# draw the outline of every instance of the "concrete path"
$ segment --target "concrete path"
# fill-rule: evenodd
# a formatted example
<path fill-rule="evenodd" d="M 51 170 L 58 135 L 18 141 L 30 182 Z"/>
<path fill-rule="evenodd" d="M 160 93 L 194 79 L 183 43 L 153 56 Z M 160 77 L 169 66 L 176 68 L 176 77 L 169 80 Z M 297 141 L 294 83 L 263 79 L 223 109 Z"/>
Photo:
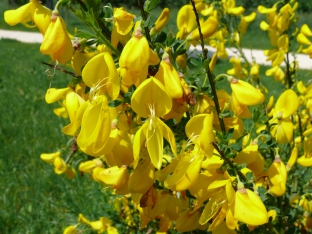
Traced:
<path fill-rule="evenodd" d="M 43 39 L 42 35 L 40 33 L 28 32 L 16 31 L 4 30 L 0 30 L 0 39 L 2 38 L 6 38 L 13 39 L 26 43 L 41 43 Z M 254 49 L 253 50 L 247 49 L 243 49 L 243 51 L 249 62 L 250 61 L 251 63 L 253 57 L 255 58 L 257 63 L 259 64 L 271 66 L 271 62 L 270 61 L 266 61 L 266 56 L 264 55 L 262 50 L 258 50 Z M 299 68 L 302 69 L 312 69 L 312 60 L 308 55 L 302 54 L 297 54 L 296 57 L 297 61 L 299 61 Z M 230 58 L 231 57 L 236 56 L 239 54 L 235 48 L 230 48 L 228 49 L 227 50 Z M 208 52 L 209 50 L 209 55 L 212 55 L 215 51 L 216 49 L 212 47 L 208 46 L 207 45 Z M 201 53 L 201 48 L 200 46 L 196 46 L 196 50 L 200 53 Z M 293 56 L 290 56 L 290 59 L 291 63 L 294 59 Z M 191 50 L 194 50 L 195 48 L 191 46 Z M 282 66 L 284 65 L 286 64 L 282 64 Z"/>

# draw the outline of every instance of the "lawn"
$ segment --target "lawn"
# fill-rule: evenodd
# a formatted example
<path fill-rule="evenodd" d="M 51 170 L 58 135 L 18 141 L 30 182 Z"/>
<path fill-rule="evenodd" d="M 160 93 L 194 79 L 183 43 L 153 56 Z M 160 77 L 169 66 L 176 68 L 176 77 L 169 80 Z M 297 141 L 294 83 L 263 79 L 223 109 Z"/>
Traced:
<path fill-rule="evenodd" d="M 67 144 L 70 139 L 61 133 L 61 129 L 68 121 L 53 115 L 53 105 L 46 105 L 44 95 L 50 84 L 50 80 L 44 71 L 48 68 L 40 63 L 49 59 L 39 53 L 39 44 L 24 44 L 11 40 L 0 40 L 0 89 L 0 100 L 1 105 L 0 122 L 0 191 L 2 191 L 0 198 L 0 233 L 60 233 L 68 225 L 77 223 L 78 214 L 82 213 L 92 221 L 106 215 L 111 209 L 98 184 L 91 181 L 85 176 L 78 175 L 75 179 L 70 180 L 64 175 L 56 175 L 53 170 L 53 166 L 44 163 L 39 157 L 42 152 L 48 153 L 68 148 Z M 52 81 L 52 87 L 63 87 L 67 84 L 70 77 L 57 72 Z"/>
<path fill-rule="evenodd" d="M 40 63 L 43 61 L 48 62 L 49 58 L 40 54 L 39 50 L 40 44 L 25 44 L 12 40 L 0 40 L 0 97 L 1 109 L 0 118 L 1 122 L 0 129 L 0 189 L 3 193 L 0 197 L 0 233 L 60 233 L 66 226 L 77 223 L 78 214 L 82 212 L 89 220 L 96 220 L 100 217 L 105 216 L 112 218 L 116 227 L 123 225 L 119 218 L 119 214 L 114 211 L 110 198 L 102 187 L 85 176 L 77 174 L 76 178 L 70 180 L 64 175 L 55 175 L 52 166 L 45 163 L 39 157 L 41 153 L 47 153 L 59 150 L 69 151 L 71 139 L 63 134 L 60 129 L 69 122 L 53 114 L 53 108 L 57 107 L 57 104 L 49 105 L 45 103 L 44 96 L 46 91 L 50 86 L 58 88 L 65 87 L 68 83 L 71 77 L 58 71 L 51 79 L 47 75 L 46 71 L 48 67 Z M 260 77 L 265 86 L 270 88 L 267 96 L 279 94 L 283 87 L 281 83 L 276 83 L 272 77 L 265 77 L 265 71 L 268 67 L 262 66 Z M 250 47 L 262 48 L 267 46 L 266 42 L 259 43 L 258 32 L 255 28 L 255 35 L 243 38 Z M 215 74 L 225 73 L 232 66 L 227 60 L 218 62 L 215 70 Z M 69 13 L 69 30 L 73 32 L 74 27 L 82 27 L 82 23 L 72 19 Z M 307 83 L 309 79 L 310 72 L 300 70 L 297 78 Z M 9 27 L 0 20 L 0 29 L 24 30 L 24 26 Z M 4 2 L 0 3 L 1 15 L 8 6 Z M 228 90 L 228 84 L 224 81 L 218 85 L 218 88 L 224 88 Z M 172 20 L 168 28 L 174 27 L 175 22 Z M 257 19 L 252 28 L 261 20 Z M 172 15 L 177 14 L 174 9 Z"/>

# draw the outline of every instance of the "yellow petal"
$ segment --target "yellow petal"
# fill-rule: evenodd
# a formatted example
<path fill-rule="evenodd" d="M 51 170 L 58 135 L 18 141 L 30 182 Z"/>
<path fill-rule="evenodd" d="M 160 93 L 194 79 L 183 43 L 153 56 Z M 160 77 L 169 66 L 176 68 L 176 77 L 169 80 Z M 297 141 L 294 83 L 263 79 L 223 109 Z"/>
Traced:
<path fill-rule="evenodd" d="M 88 106 L 84 113 L 81 125 L 81 130 L 79 135 L 77 139 L 77 142 L 80 147 L 86 147 L 92 144 L 94 153 L 96 153 L 102 149 L 107 141 L 111 131 L 111 122 L 109 113 L 108 104 L 106 97 L 101 95 L 96 98 L 96 100 Z"/>
<path fill-rule="evenodd" d="M 199 222 L 202 225 L 206 223 L 215 216 L 215 215 L 221 208 L 223 203 L 226 202 L 226 198 L 224 193 L 222 193 L 218 196 L 212 197 L 206 205 L 200 217 Z"/>
<path fill-rule="evenodd" d="M 139 70 L 148 62 L 150 55 L 150 50 L 147 39 L 140 33 L 138 32 L 128 41 L 123 50 L 120 57 L 119 62 L 119 66 L 123 68 L 127 68 L 129 70 L 135 71 Z"/>
<path fill-rule="evenodd" d="M 44 161 L 49 163 L 53 163 L 56 158 L 61 156 L 61 154 L 58 150 L 58 152 L 52 153 L 44 153 L 40 155 L 40 158 Z"/>
<path fill-rule="evenodd" d="M 142 117 L 147 118 L 151 113 L 149 109 L 149 105 L 154 105 L 155 109 L 155 115 L 159 117 L 163 116 L 171 110 L 172 105 L 172 101 L 164 86 L 155 78 L 151 77 L 140 84 L 140 85 L 135 91 L 132 96 L 131 101 L 131 107 L 136 113 Z"/>
<path fill-rule="evenodd" d="M 168 22 L 170 17 L 170 12 L 169 8 L 164 8 L 160 15 L 157 19 L 155 23 L 155 25 L 152 29 L 151 32 L 151 36 L 156 33 L 161 31 L 165 26 Z"/>
<path fill-rule="evenodd" d="M 246 105 L 243 105 L 241 104 L 237 101 L 236 96 L 233 95 L 231 98 L 231 108 L 236 116 L 240 118 L 245 118 L 247 119 L 251 117 L 251 113 Z"/>
<path fill-rule="evenodd" d="M 94 87 L 97 89 L 103 89 L 107 91 L 110 97 L 114 100 L 118 97 L 120 89 L 120 79 L 118 74 L 112 57 L 108 52 L 104 52 L 97 55 L 92 58 L 88 62 L 85 66 L 82 72 L 82 77 L 85 84 L 90 87 Z"/>
<path fill-rule="evenodd" d="M 193 212 L 189 209 L 188 209 L 180 213 L 179 217 L 176 221 L 176 230 L 180 232 L 186 232 L 191 231 L 197 229 L 197 228 L 199 225 L 198 221 L 200 216 L 200 211 L 198 210 L 194 212 Z"/>
<path fill-rule="evenodd" d="M 129 174 L 128 170 L 124 167 L 119 168 L 116 166 L 108 168 L 101 170 L 101 172 L 97 175 L 99 176 L 98 179 L 99 179 L 104 183 L 110 186 L 112 187 L 110 188 L 117 189 L 122 188 L 122 187 L 127 185 Z"/>
<path fill-rule="evenodd" d="M 76 135 L 78 129 L 81 125 L 82 120 L 83 116 L 84 113 L 87 108 L 90 104 L 90 103 L 91 102 L 87 101 L 80 106 L 77 112 L 73 121 L 68 125 L 63 127 L 62 132 L 67 135 L 74 136 Z"/>
<path fill-rule="evenodd" d="M 166 57 L 161 61 L 159 69 L 155 76 L 165 87 L 171 98 L 181 98 L 183 94 L 183 91 L 181 85 L 180 78 L 177 72 L 171 64 L 168 57 Z"/>
<path fill-rule="evenodd" d="M 173 173 L 169 178 L 165 180 L 164 185 L 168 188 L 174 191 L 183 191 L 187 189 L 193 185 L 196 181 L 199 175 L 199 173 L 204 155 L 203 154 L 199 154 L 193 159 L 189 160 L 189 157 L 186 157 L 179 161 L 178 165 Z"/>
<path fill-rule="evenodd" d="M 276 117 L 279 119 L 283 118 L 287 118 L 296 112 L 299 106 L 299 100 L 296 94 L 293 90 L 289 89 L 289 90 L 284 91 L 280 97 L 278 99 L 276 103 L 275 108 Z"/>
<path fill-rule="evenodd" d="M 45 34 L 49 25 L 51 21 L 52 11 L 48 8 L 45 7 L 38 2 L 40 1 L 34 1 L 35 3 L 35 8 L 32 12 L 32 18 L 42 35 L 46 35 Z"/>
<path fill-rule="evenodd" d="M 284 120 L 280 120 L 278 123 L 277 129 L 275 137 L 276 137 L 276 141 L 281 144 L 286 143 L 291 143 L 293 139 L 293 125 L 290 119 L 282 119 Z"/>
<path fill-rule="evenodd" d="M 53 88 L 49 88 L 46 93 L 45 96 L 45 101 L 49 104 L 53 103 L 61 99 L 65 99 L 65 94 L 71 89 L 68 87 L 60 89 Z"/>
<path fill-rule="evenodd" d="M 236 192 L 234 210 L 234 218 L 248 225 L 255 226 L 261 225 L 266 223 L 268 222 L 268 218 L 267 211 L 263 203 L 258 195 L 248 189 L 241 189 Z"/>
<path fill-rule="evenodd" d="M 163 150 L 163 135 L 161 130 L 158 126 L 157 122 L 162 120 L 157 119 L 157 121 L 155 125 L 155 127 L 150 127 L 146 128 L 145 132 L 147 149 L 151 159 L 153 165 L 158 169 L 160 169 L 162 164 Z"/>
<path fill-rule="evenodd" d="M 139 193 L 144 194 L 150 189 L 154 182 L 154 167 L 150 160 L 148 159 L 144 159 L 144 160 L 140 162 L 136 168 L 133 171 L 129 178 L 128 182 L 128 186 L 129 192 L 134 193 Z"/>
<path fill-rule="evenodd" d="M 312 157 L 309 157 L 303 156 L 299 158 L 298 157 L 297 163 L 301 165 L 302 166 L 307 167 L 311 167 L 312 165 Z"/>
<path fill-rule="evenodd" d="M 204 39 L 211 37 L 218 29 L 218 21 L 214 16 L 210 16 L 201 26 L 201 31 Z M 187 38 L 187 40 L 199 40 L 200 38 L 199 31 L 200 30 L 196 29 L 191 32 L 191 33 Z"/>
<path fill-rule="evenodd" d="M 67 168 L 66 164 L 62 158 L 60 157 L 56 157 L 54 161 L 53 160 L 54 168 L 54 172 L 57 174 L 61 174 L 65 172 Z"/>
<path fill-rule="evenodd" d="M 260 103 L 264 100 L 264 96 L 260 91 L 255 88 L 250 84 L 241 80 L 238 80 L 234 78 L 231 78 L 230 80 L 231 84 L 230 84 L 232 91 L 232 95 L 235 95 L 235 97 L 239 103 L 249 106 L 251 106 L 256 105 Z"/>
<path fill-rule="evenodd" d="M 191 32 L 196 25 L 196 18 L 191 5 L 184 5 L 179 11 L 177 17 L 177 25 L 179 30 L 185 30 L 187 34 Z"/>
<path fill-rule="evenodd" d="M 40 48 L 41 53 L 46 54 L 53 54 L 62 48 L 65 44 L 69 36 L 64 28 L 65 24 L 61 21 L 63 21 L 62 17 L 56 16 L 51 22 L 44 36 L 44 38 L 42 44 Z"/>
<path fill-rule="evenodd" d="M 135 15 L 129 13 L 122 8 L 115 8 L 113 17 L 114 19 L 114 25 L 116 28 L 118 33 L 122 35 L 125 35 L 129 33 L 134 24 L 133 20 L 135 17 Z"/>
<path fill-rule="evenodd" d="M 297 42 L 301 43 L 299 44 L 307 45 L 311 45 L 311 41 L 302 33 L 300 33 L 298 34 L 296 40 L 297 38 Z"/>
<path fill-rule="evenodd" d="M 4 18 L 5 22 L 11 26 L 13 26 L 19 23 L 25 23 L 31 21 L 31 12 L 32 6 L 35 4 L 32 2 L 30 2 L 26 4 L 15 10 L 8 10 L 4 12 Z"/>
<path fill-rule="evenodd" d="M 312 32 L 308 25 L 307 24 L 303 24 L 301 27 L 300 32 L 304 34 L 306 36 L 312 36 Z"/>

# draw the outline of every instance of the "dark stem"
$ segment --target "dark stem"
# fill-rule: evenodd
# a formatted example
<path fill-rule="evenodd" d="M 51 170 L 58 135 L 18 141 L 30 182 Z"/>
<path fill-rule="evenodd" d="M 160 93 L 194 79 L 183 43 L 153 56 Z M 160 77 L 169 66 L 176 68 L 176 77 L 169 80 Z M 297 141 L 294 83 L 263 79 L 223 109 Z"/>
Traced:
<path fill-rule="evenodd" d="M 220 107 L 218 101 L 217 93 L 216 91 L 215 84 L 213 78 L 213 76 L 210 69 L 209 64 L 208 64 L 206 68 L 206 72 L 208 77 L 212 92 L 214 102 L 218 116 L 219 121 L 222 133 L 225 134 L 226 132 L 225 126 L 222 118 L 220 114 L 221 114 Z M 208 51 L 206 50 L 204 46 L 204 42 L 203 35 L 201 31 L 200 23 L 197 11 L 196 10 L 195 4 L 194 0 L 191 0 L 191 1 L 196 18 L 196 20 L 198 27 L 200 37 L 200 41 L 202 50 L 202 53 L 204 57 L 204 61 L 207 60 L 207 55 Z"/>
<path fill-rule="evenodd" d="M 70 75 L 74 77 L 78 78 L 81 76 L 79 76 L 74 73 L 64 69 L 55 65 L 44 62 L 41 62 L 41 63 L 50 67 L 58 70 L 62 72 Z"/>
<path fill-rule="evenodd" d="M 221 151 L 216 142 L 212 141 L 211 143 L 216 150 L 217 150 L 221 157 L 224 162 L 228 165 L 236 172 L 239 177 L 241 181 L 245 181 L 246 182 L 247 180 L 241 171 L 237 171 L 232 161 L 224 155 L 223 151 Z"/>
<path fill-rule="evenodd" d="M 286 73 L 287 85 L 287 89 L 290 89 L 292 86 L 293 82 L 291 78 L 290 70 L 289 57 L 289 52 L 287 52 L 286 55 L 286 62 L 285 60 L 286 66 Z"/>
<path fill-rule="evenodd" d="M 300 135 L 301 141 L 301 147 L 304 148 L 304 138 L 303 134 L 302 123 L 299 110 L 297 112 L 298 118 L 298 122 Z"/>
<path fill-rule="evenodd" d="M 138 5 L 140 9 L 143 20 L 145 21 L 147 20 L 147 16 L 143 6 L 142 0 L 138 0 Z M 149 29 L 148 27 L 144 27 L 146 39 L 148 40 L 151 45 L 152 43 L 150 35 Z"/>

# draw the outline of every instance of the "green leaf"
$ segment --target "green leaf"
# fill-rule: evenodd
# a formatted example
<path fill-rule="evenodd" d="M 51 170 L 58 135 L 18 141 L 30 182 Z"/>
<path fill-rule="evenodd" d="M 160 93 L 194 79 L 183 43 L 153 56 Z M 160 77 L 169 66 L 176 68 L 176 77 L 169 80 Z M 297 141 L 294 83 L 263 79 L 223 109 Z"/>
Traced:
<path fill-rule="evenodd" d="M 80 29 L 75 36 L 81 38 L 89 39 L 94 38 L 96 38 L 96 35 L 92 32 L 84 29 Z"/>
<path fill-rule="evenodd" d="M 158 33 L 155 39 L 155 43 L 164 43 L 165 42 L 167 38 L 167 34 L 166 33 L 162 31 L 163 32 Z"/>
<path fill-rule="evenodd" d="M 247 172 L 246 175 L 246 179 L 252 181 L 254 176 L 255 175 L 251 172 Z"/>
<path fill-rule="evenodd" d="M 134 86 L 133 84 L 128 90 L 128 92 L 124 95 L 125 101 L 125 102 L 130 104 L 131 103 L 131 99 L 132 95 L 136 88 L 135 84 Z"/>
<path fill-rule="evenodd" d="M 200 67 L 201 65 L 201 63 L 196 59 L 191 59 L 190 62 L 192 64 L 196 67 Z"/>
<path fill-rule="evenodd" d="M 172 118 L 173 119 L 169 119 L 165 121 L 165 124 L 170 127 L 176 125 L 177 123 L 177 121 L 176 120 Z"/>
<path fill-rule="evenodd" d="M 230 128 L 227 133 L 226 137 L 226 141 L 230 140 L 232 138 L 234 130 L 234 128 Z"/>
<path fill-rule="evenodd" d="M 113 100 L 108 103 L 108 106 L 111 107 L 116 107 L 123 103 L 123 100 L 119 99 L 115 99 L 117 100 Z"/>
<path fill-rule="evenodd" d="M 161 0 L 147 0 L 144 5 L 144 8 L 146 12 L 151 12 L 159 2 Z"/>

